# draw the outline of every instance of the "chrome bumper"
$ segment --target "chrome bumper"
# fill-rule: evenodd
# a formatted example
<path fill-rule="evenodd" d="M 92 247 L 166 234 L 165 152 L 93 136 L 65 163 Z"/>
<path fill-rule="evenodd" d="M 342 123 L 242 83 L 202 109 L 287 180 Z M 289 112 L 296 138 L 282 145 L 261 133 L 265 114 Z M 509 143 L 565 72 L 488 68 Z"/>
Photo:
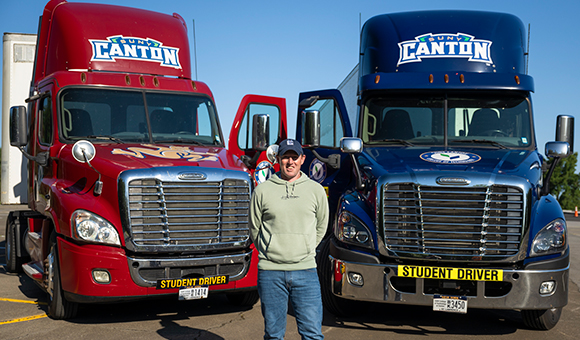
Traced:
<path fill-rule="evenodd" d="M 330 255 L 328 259 L 335 270 L 331 277 L 330 286 L 334 294 L 343 298 L 355 300 L 399 304 L 432 306 L 434 294 L 425 294 L 425 279 L 421 278 L 410 279 L 415 281 L 415 292 L 405 292 L 397 290 L 392 283 L 392 279 L 397 277 L 398 265 L 393 265 L 351 262 L 339 260 Z M 566 268 L 545 270 L 519 270 L 503 269 L 503 277 L 502 281 L 511 283 L 511 288 L 505 295 L 489 297 L 485 295 L 485 281 L 477 281 L 476 296 L 467 296 L 469 308 L 492 309 L 546 309 L 566 306 L 568 299 L 568 290 L 569 264 Z M 550 294 L 540 295 L 540 284 L 545 281 L 555 281 L 555 290 Z M 362 275 L 364 282 L 362 286 L 358 286 L 350 282 L 348 273 L 356 273 Z"/>

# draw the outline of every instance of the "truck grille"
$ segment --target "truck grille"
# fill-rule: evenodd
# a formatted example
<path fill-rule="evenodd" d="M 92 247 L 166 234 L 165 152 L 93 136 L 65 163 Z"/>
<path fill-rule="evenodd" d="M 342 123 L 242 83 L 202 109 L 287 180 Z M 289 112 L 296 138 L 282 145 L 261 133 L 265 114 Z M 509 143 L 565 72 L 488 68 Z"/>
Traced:
<path fill-rule="evenodd" d="M 134 179 L 128 183 L 129 217 L 129 233 L 136 250 L 153 249 L 157 251 L 184 250 L 192 250 L 244 246 L 249 239 L 248 214 L 250 194 L 249 182 L 237 179 L 226 179 L 222 181 L 178 182 L 170 182 L 157 179 Z"/>
<path fill-rule="evenodd" d="M 522 190 L 516 187 L 494 185 L 486 187 L 470 187 L 460 188 L 425 186 L 412 183 L 385 184 L 383 203 L 384 241 L 387 248 L 399 256 L 412 258 L 427 257 L 446 259 L 458 259 L 499 260 L 515 256 L 519 250 L 523 232 L 524 200 Z"/>

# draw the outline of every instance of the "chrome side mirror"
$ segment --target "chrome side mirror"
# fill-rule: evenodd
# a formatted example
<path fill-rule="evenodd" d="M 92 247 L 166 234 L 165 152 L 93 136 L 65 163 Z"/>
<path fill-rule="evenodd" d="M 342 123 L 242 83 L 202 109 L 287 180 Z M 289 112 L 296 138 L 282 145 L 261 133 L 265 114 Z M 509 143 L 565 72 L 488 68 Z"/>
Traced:
<path fill-rule="evenodd" d="M 547 157 L 554 158 L 564 158 L 571 154 L 570 145 L 566 142 L 560 141 L 556 141 L 558 142 L 550 142 L 546 143 L 545 148 L 545 154 Z"/>
<path fill-rule="evenodd" d="M 302 139 L 301 143 L 303 147 L 317 148 L 320 144 L 320 112 L 316 110 L 306 110 L 302 112 Z"/>
<path fill-rule="evenodd" d="M 352 154 L 358 153 L 362 152 L 363 148 L 363 143 L 361 139 L 360 138 L 352 137 L 343 137 L 340 141 L 340 147 L 342 152 Z"/>
<path fill-rule="evenodd" d="M 557 117 L 556 136 L 556 141 L 561 142 L 567 142 L 569 145 L 569 154 L 573 154 L 574 138 L 574 117 L 567 115 L 560 115 Z"/>
<path fill-rule="evenodd" d="M 14 106 L 10 108 L 10 145 L 16 147 L 22 147 L 26 146 L 28 141 L 27 130 L 27 114 L 25 106 Z"/>
<path fill-rule="evenodd" d="M 253 122 L 252 131 L 252 148 L 257 151 L 265 151 L 268 147 L 268 143 L 270 139 L 269 122 L 269 115 L 265 114 L 257 114 L 252 117 Z"/>

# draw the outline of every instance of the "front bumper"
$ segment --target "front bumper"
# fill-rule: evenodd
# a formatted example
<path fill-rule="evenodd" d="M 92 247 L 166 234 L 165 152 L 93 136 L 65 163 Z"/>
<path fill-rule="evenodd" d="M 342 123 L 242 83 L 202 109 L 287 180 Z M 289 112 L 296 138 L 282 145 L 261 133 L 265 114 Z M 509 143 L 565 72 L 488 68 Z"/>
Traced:
<path fill-rule="evenodd" d="M 164 260 L 156 259 L 140 260 L 128 257 L 122 248 L 90 244 L 78 244 L 58 237 L 62 288 L 67 299 L 74 302 L 89 303 L 124 301 L 154 296 L 177 294 L 178 289 L 155 289 L 154 281 L 148 281 L 139 275 L 139 269 L 156 269 L 161 272 L 160 279 L 167 278 L 180 278 L 179 274 L 183 274 L 183 269 L 176 273 L 170 268 L 181 267 L 213 267 L 221 265 L 225 262 L 232 262 L 233 258 L 227 257 L 196 258 Z M 244 267 L 237 275 L 231 275 L 228 283 L 209 287 L 210 291 L 233 291 L 255 289 L 257 282 L 257 251 L 250 252 L 243 257 Z M 111 282 L 107 284 L 96 283 L 91 274 L 96 269 L 108 271 L 111 277 Z"/>
<path fill-rule="evenodd" d="M 485 281 L 458 281 L 439 279 L 411 278 L 402 278 L 398 276 L 398 264 L 365 263 L 359 260 L 364 260 L 360 253 L 337 247 L 334 243 L 331 247 L 331 254 L 328 259 L 334 269 L 330 284 L 332 293 L 343 298 L 355 300 L 399 304 L 432 306 L 434 295 L 461 295 L 467 297 L 469 308 L 492 309 L 512 309 L 539 310 L 566 306 L 568 298 L 569 257 L 553 262 L 562 268 L 516 270 L 512 269 L 503 269 L 503 276 L 500 281 L 493 282 Z M 546 281 L 555 281 L 555 288 L 551 294 L 540 295 L 540 284 Z M 351 283 L 348 273 L 356 273 L 362 275 L 364 282 L 361 287 Z M 473 286 L 466 291 L 457 288 L 457 286 L 468 286 Z M 447 290 L 444 286 L 456 286 Z M 358 261 L 348 261 L 349 257 Z M 338 253 L 342 259 L 336 258 Z M 453 294 L 454 290 L 461 293 Z"/>

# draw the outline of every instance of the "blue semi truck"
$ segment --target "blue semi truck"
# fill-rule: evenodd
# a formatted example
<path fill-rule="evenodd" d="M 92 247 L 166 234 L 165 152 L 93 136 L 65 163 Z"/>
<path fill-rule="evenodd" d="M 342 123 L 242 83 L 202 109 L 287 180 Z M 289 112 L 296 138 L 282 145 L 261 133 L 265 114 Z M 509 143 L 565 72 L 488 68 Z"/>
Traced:
<path fill-rule="evenodd" d="M 433 306 L 433 310 L 464 313 L 470 308 L 521 310 L 525 326 L 536 329 L 549 329 L 555 326 L 568 299 L 569 253 L 564 214 L 555 197 L 549 194 L 549 180 L 556 161 L 572 153 L 574 117 L 564 115 L 557 117 L 556 141 L 545 144 L 545 155 L 556 159 L 550 168 L 539 151 L 534 130 L 531 94 L 534 90 L 533 78 L 526 73 L 526 31 L 520 19 L 510 14 L 473 11 L 422 11 L 380 15 L 367 20 L 361 32 L 359 68 L 350 76 L 356 83 L 344 97 L 338 89 L 301 93 L 296 136 L 307 148 L 303 170 L 327 189 L 331 207 L 332 227 L 319 255 L 319 266 L 325 307 L 335 314 L 347 313 L 353 300 L 413 305 Z M 345 102 L 355 103 L 348 113 Z"/>

